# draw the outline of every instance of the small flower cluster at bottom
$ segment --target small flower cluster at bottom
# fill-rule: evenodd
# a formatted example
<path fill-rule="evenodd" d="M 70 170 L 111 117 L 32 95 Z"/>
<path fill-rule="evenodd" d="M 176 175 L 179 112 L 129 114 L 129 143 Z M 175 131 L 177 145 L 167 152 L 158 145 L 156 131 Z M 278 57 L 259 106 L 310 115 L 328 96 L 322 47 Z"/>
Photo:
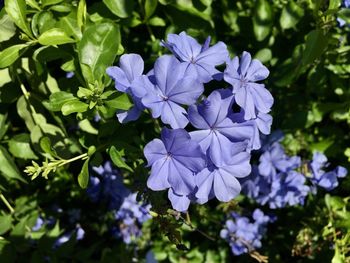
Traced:
<path fill-rule="evenodd" d="M 102 166 L 91 168 L 95 173 L 90 176 L 90 183 L 87 192 L 91 200 L 95 203 L 103 203 L 108 206 L 109 210 L 114 211 L 115 218 L 117 221 L 117 227 L 113 227 L 112 231 L 115 237 L 122 238 L 125 244 L 130 244 L 142 235 L 141 227 L 144 222 L 151 218 L 150 212 L 151 205 L 137 201 L 137 193 L 132 193 L 123 183 L 122 178 L 117 170 L 113 169 L 110 162 L 107 162 Z"/>
<path fill-rule="evenodd" d="M 268 216 L 267 216 L 259 209 L 255 209 L 252 215 L 253 221 L 252 221 L 247 217 L 241 216 L 235 213 L 231 213 L 230 218 L 226 221 L 224 229 L 221 230 L 220 234 L 221 238 L 225 239 L 229 244 L 234 255 L 240 255 L 245 253 L 249 253 L 261 247 L 262 245 L 261 241 L 266 231 L 267 225 L 270 222 L 274 219 Z"/>

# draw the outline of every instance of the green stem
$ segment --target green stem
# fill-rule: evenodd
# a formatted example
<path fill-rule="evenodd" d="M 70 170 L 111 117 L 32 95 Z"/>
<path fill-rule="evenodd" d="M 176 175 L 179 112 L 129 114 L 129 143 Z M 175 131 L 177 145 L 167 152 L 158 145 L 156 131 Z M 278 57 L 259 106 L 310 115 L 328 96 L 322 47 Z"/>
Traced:
<path fill-rule="evenodd" d="M 12 213 L 14 213 L 15 210 L 13 208 L 2 193 L 0 193 L 0 198 L 10 211 Z"/>
<path fill-rule="evenodd" d="M 77 160 L 83 159 L 83 160 L 88 158 L 88 154 L 86 153 L 80 155 L 67 160 L 62 161 L 62 163 L 60 163 L 57 167 L 63 166 L 63 165 L 73 162 Z"/>

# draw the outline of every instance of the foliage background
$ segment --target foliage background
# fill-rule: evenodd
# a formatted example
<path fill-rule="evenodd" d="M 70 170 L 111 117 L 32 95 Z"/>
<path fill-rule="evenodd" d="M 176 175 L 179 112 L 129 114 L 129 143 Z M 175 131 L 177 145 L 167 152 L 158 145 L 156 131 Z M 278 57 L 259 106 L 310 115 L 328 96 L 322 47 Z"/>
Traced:
<path fill-rule="evenodd" d="M 202 42 L 210 34 L 213 43 L 224 40 L 233 56 L 246 50 L 262 61 L 270 70 L 270 76 L 266 85 L 275 98 L 273 127 L 286 133 L 284 144 L 288 152 L 310 160 L 313 151 L 325 152 L 331 162 L 349 168 L 350 150 L 349 26 L 340 27 L 336 19 L 340 17 L 350 24 L 350 12 L 337 0 L 248 0 L 240 1 L 218 0 L 105 0 L 101 1 L 29 0 L 7 0 L 0 14 L 0 187 L 2 202 L 0 206 L 0 262 L 43 262 L 49 257 L 52 262 L 114 262 L 122 258 L 125 263 L 135 258 L 143 262 L 146 252 L 151 248 L 157 259 L 173 262 L 229 262 L 233 258 L 226 243 L 218 237 L 226 212 L 248 210 L 255 205 L 243 196 L 228 204 L 212 202 L 206 205 L 192 207 L 189 212 L 193 226 L 214 237 L 215 241 L 206 238 L 185 224 L 186 218 L 177 219 L 166 211 L 169 206 L 164 193 L 151 193 L 144 188 L 147 177 L 142 150 L 144 145 L 159 134 L 159 126 L 144 114 L 139 121 L 120 126 L 115 117 L 116 110 L 129 108 L 131 104 L 127 96 L 116 93 L 111 81 L 105 74 L 105 69 L 118 61 L 119 54 L 137 53 L 142 55 L 149 70 L 157 56 L 166 52 L 159 43 L 168 33 L 185 31 Z M 274 211 L 278 220 L 270 226 L 261 253 L 268 256 L 271 262 L 349 262 L 350 238 L 349 193 L 350 177 L 344 179 L 339 187 L 324 198 L 324 191 L 308 200 L 305 206 Z M 102 161 L 110 159 L 122 170 L 126 184 L 134 191 L 144 192 L 156 212 L 163 216 L 155 218 L 144 226 L 144 234 L 136 246 L 127 246 L 110 235 L 109 226 L 114 222 L 104 207 L 92 207 L 86 195 L 89 165 L 100 165 Z M 53 242 L 64 232 L 69 216 L 54 211 L 53 205 L 66 209 L 77 208 L 82 210 L 80 223 L 87 233 L 82 242 L 71 241 L 56 250 L 51 249 Z M 38 233 L 31 231 L 39 215 L 56 217 L 59 223 L 52 229 L 45 229 Z M 32 173 L 37 179 L 33 180 L 23 172 L 33 159 L 41 168 Z M 233 259 L 239 262 L 253 261 L 248 255 Z M 103 118 L 99 123 L 93 120 L 97 113 Z M 74 72 L 74 78 L 66 78 L 66 72 Z"/>

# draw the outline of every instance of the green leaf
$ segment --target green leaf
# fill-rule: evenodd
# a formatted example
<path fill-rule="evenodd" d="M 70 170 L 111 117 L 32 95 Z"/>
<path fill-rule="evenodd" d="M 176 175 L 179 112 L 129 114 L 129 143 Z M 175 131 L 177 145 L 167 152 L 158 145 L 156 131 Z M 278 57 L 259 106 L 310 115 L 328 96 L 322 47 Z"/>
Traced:
<path fill-rule="evenodd" d="M 134 4 L 134 0 L 103 0 L 103 3 L 108 7 L 111 12 L 117 16 L 122 18 L 126 18 L 130 16 L 132 13 L 133 8 Z"/>
<path fill-rule="evenodd" d="M 46 136 L 45 136 L 41 138 L 39 142 L 41 148 L 45 153 L 49 154 L 49 156 L 53 157 L 57 157 L 57 153 L 56 152 L 52 146 L 52 144 L 50 138 Z"/>
<path fill-rule="evenodd" d="M 9 142 L 9 150 L 12 155 L 17 158 L 26 159 L 38 159 L 38 158 L 31 148 L 30 142 L 30 138 L 29 134 L 22 133 L 24 134 L 19 134 L 14 136 Z"/>
<path fill-rule="evenodd" d="M 113 94 L 110 99 L 106 100 L 105 99 L 105 104 L 110 107 L 113 108 L 123 110 L 128 110 L 133 104 L 131 103 L 129 98 L 127 94 L 125 93 L 124 93 L 120 95 L 115 95 Z"/>
<path fill-rule="evenodd" d="M 8 40 L 15 35 L 16 31 L 16 28 L 13 22 L 10 17 L 6 14 L 5 9 L 3 9 L 0 13 L 0 42 L 6 41 Z"/>
<path fill-rule="evenodd" d="M 258 41 L 263 41 L 269 34 L 271 30 L 272 26 L 272 8 L 268 0 L 258 0 L 256 6 L 256 13 L 254 17 L 253 18 L 253 28 L 255 36 Z"/>
<path fill-rule="evenodd" d="M 12 216 L 10 215 L 4 215 L 0 216 L 0 235 L 4 234 L 5 233 L 9 230 L 11 229 L 12 225 Z"/>
<path fill-rule="evenodd" d="M 10 155 L 4 147 L 0 146 L 0 171 L 6 178 L 11 179 L 17 179 L 22 181 L 25 182 L 20 173 L 15 163 Z"/>
<path fill-rule="evenodd" d="M 86 17 L 87 12 L 86 1 L 84 0 L 80 0 L 78 5 L 77 16 L 77 24 L 81 31 L 83 31 L 84 25 L 85 27 Z"/>
<path fill-rule="evenodd" d="M 55 5 L 63 2 L 65 0 L 41 0 L 42 4 L 43 7 L 53 5 Z"/>
<path fill-rule="evenodd" d="M 342 8 L 338 13 L 338 17 L 342 19 L 348 24 L 350 24 L 350 9 L 348 8 Z"/>
<path fill-rule="evenodd" d="M 305 47 L 302 58 L 302 64 L 305 65 L 312 63 L 313 61 L 321 56 L 325 49 L 328 43 L 328 39 L 327 35 L 325 35 L 321 29 L 316 29 L 318 30 L 313 30 L 306 35 L 306 40 Z"/>
<path fill-rule="evenodd" d="M 73 101 L 77 100 L 77 98 L 72 94 L 68 92 L 62 91 L 58 91 L 60 92 L 56 92 L 50 95 L 49 100 L 50 101 L 44 101 L 43 103 L 46 108 L 51 111 L 60 111 L 62 107 L 66 102 Z"/>
<path fill-rule="evenodd" d="M 86 159 L 84 163 L 81 171 L 78 176 L 78 182 L 80 187 L 84 189 L 88 186 L 89 180 L 89 159 Z"/>
<path fill-rule="evenodd" d="M 76 41 L 67 35 L 63 29 L 57 28 L 53 28 L 51 29 L 46 31 L 41 35 L 39 36 L 38 41 L 40 44 L 45 45 L 58 45 L 70 43 L 74 43 Z"/>
<path fill-rule="evenodd" d="M 64 104 L 61 109 L 62 112 L 65 116 L 70 114 L 72 113 L 85 112 L 88 108 L 88 104 L 85 103 L 78 100 L 71 100 L 73 101 L 69 101 Z"/>
<path fill-rule="evenodd" d="M 28 36 L 33 37 L 33 36 L 26 18 L 26 4 L 25 0 L 6 0 L 5 3 L 5 9 L 7 13 L 12 19 L 15 24 L 24 32 L 28 35 Z"/>
<path fill-rule="evenodd" d="M 25 49 L 28 45 L 26 44 L 19 44 L 11 46 L 0 52 L 0 68 L 4 68 L 9 66 L 12 64 L 24 53 Z"/>
<path fill-rule="evenodd" d="M 123 159 L 123 151 L 118 151 L 113 145 L 109 150 L 109 154 L 111 158 L 111 159 L 116 166 L 120 168 L 123 168 L 131 172 L 133 172 L 133 169 L 129 166 L 127 165 Z"/>
<path fill-rule="evenodd" d="M 329 5 L 328 10 L 337 9 L 341 6 L 342 1 L 340 0 L 329 0 Z"/>
<path fill-rule="evenodd" d="M 152 17 L 149 21 L 148 19 L 148 24 L 154 26 L 159 26 L 161 27 L 166 26 L 166 22 L 164 21 L 165 20 L 159 17 Z"/>
<path fill-rule="evenodd" d="M 325 203 L 327 207 L 330 211 L 340 210 L 344 208 L 346 205 L 346 204 L 341 197 L 337 196 L 331 196 L 330 194 L 326 194 L 325 197 Z"/>
<path fill-rule="evenodd" d="M 304 14 L 304 9 L 291 0 L 291 1 L 288 2 L 287 6 L 284 7 L 281 14 L 280 21 L 281 28 L 284 30 L 286 29 L 293 28 L 299 21 L 303 16 Z"/>
<path fill-rule="evenodd" d="M 120 36 L 119 27 L 113 23 L 107 22 L 99 24 L 89 27 L 84 33 L 82 39 L 78 46 L 78 50 L 80 62 L 82 64 L 89 66 L 93 74 L 95 80 L 99 80 L 105 73 L 106 68 L 111 65 L 114 61 L 120 42 Z M 90 78 L 84 74 L 85 78 Z"/>
<path fill-rule="evenodd" d="M 98 134 L 98 130 L 92 126 L 90 121 L 87 119 L 85 119 L 81 121 L 80 120 L 79 124 L 78 124 L 81 129 L 82 130 L 86 132 L 92 134 L 96 134 L 94 135 Z"/>
<path fill-rule="evenodd" d="M 0 114 L 0 141 L 5 134 L 9 126 L 7 123 L 7 114 Z"/>
<path fill-rule="evenodd" d="M 145 20 L 146 20 L 152 16 L 157 6 L 157 2 L 159 1 L 156 0 L 146 0 L 145 3 L 144 7 L 145 9 Z"/>

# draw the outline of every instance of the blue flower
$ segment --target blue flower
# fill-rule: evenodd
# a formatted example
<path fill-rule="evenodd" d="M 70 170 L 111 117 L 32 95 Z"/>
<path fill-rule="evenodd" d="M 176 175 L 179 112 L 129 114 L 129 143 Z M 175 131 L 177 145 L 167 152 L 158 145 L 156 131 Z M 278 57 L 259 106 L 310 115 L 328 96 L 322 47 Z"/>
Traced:
<path fill-rule="evenodd" d="M 243 52 L 240 62 L 238 57 L 236 57 L 232 60 L 227 62 L 227 66 L 224 73 L 224 77 L 225 81 L 232 85 L 236 103 L 244 110 L 244 119 L 247 120 L 256 118 L 257 112 L 268 113 L 273 105 L 273 98 L 270 92 L 263 85 L 255 82 L 266 79 L 269 74 L 269 70 L 256 59 L 251 60 L 251 55 L 247 52 Z"/>
<path fill-rule="evenodd" d="M 91 173 L 89 185 L 87 191 L 87 193 L 91 200 L 96 203 L 98 202 L 107 203 L 109 209 L 118 209 L 121 205 L 124 199 L 131 191 L 125 187 L 123 183 L 122 178 L 119 174 L 117 170 L 113 169 L 110 162 L 105 162 L 105 164 L 98 167 L 93 167 L 92 169 L 95 173 Z"/>
<path fill-rule="evenodd" d="M 157 59 L 154 68 L 154 76 L 150 77 L 143 76 L 132 88 L 136 96 L 142 97 L 142 104 L 146 107 L 151 109 L 153 118 L 161 117 L 162 123 L 169 124 L 173 128 L 184 128 L 188 123 L 185 109 L 180 105 L 190 105 L 195 103 L 198 98 L 203 92 L 203 86 L 197 79 L 190 75 L 185 75 L 186 65 L 182 64 L 173 57 L 166 55 Z"/>
<path fill-rule="evenodd" d="M 33 226 L 31 230 L 35 232 L 36 231 L 40 230 L 44 223 L 44 222 L 43 218 L 39 216 L 36 221 L 35 225 Z"/>
<path fill-rule="evenodd" d="M 202 83 L 206 83 L 210 81 L 214 78 L 216 79 L 220 79 L 222 74 L 214 67 L 225 63 L 229 56 L 226 45 L 222 42 L 219 42 L 213 46 L 209 48 L 210 40 L 209 36 L 202 47 L 195 39 L 190 36 L 188 36 L 185 32 L 181 32 L 179 35 L 175 34 L 169 34 L 167 37 L 167 42 L 162 41 L 162 45 L 169 49 L 173 53 L 177 59 L 183 63 L 186 67 L 186 71 L 190 72 L 196 76 Z"/>
<path fill-rule="evenodd" d="M 267 223 L 271 221 L 271 218 L 267 216 L 259 209 L 255 209 L 252 216 L 255 221 L 251 221 L 248 217 L 241 216 L 235 213 L 231 213 L 232 219 L 227 220 L 225 224 L 225 228 L 221 230 L 220 234 L 221 238 L 225 239 L 229 244 L 234 255 L 239 255 L 251 252 L 258 248 L 262 247 L 261 240 L 266 232 Z"/>
<path fill-rule="evenodd" d="M 116 232 L 116 236 L 122 237 L 124 243 L 129 244 L 142 235 L 142 229 L 141 231 L 142 224 L 151 218 L 151 216 L 149 213 L 151 206 L 137 201 L 137 193 L 132 193 L 124 199 L 123 203 L 119 210 L 115 214 L 115 218 L 121 222 L 119 228 Z"/>
<path fill-rule="evenodd" d="M 231 145 L 230 159 L 225 165 L 217 167 L 213 164 L 209 164 L 209 166 L 198 173 L 195 177 L 196 184 L 198 188 L 195 196 L 200 199 L 209 199 L 213 194 L 219 200 L 224 202 L 228 202 L 239 194 L 241 190 L 241 186 L 239 182 L 236 178 L 241 178 L 246 176 L 250 174 L 251 170 L 250 162 L 250 154 L 247 152 L 245 152 L 246 147 L 245 143 L 236 143 Z"/>
<path fill-rule="evenodd" d="M 228 116 L 229 110 L 231 110 L 233 96 L 229 90 L 215 90 L 210 94 L 208 98 L 198 105 L 193 105 L 188 108 L 188 116 L 191 123 L 194 127 L 198 129 L 197 131 L 190 132 L 191 138 L 199 143 L 202 149 L 206 153 L 208 150 L 208 156 L 216 166 L 221 166 L 226 163 L 231 157 L 232 143 L 230 139 L 241 141 L 247 139 L 240 134 L 248 131 L 240 125 L 236 125 Z"/>
<path fill-rule="evenodd" d="M 117 115 L 119 122 L 124 123 L 138 119 L 140 115 L 144 108 L 141 102 L 140 98 L 134 95 L 130 88 L 134 81 L 135 81 L 142 76 L 144 68 L 144 64 L 143 60 L 140 55 L 136 54 L 125 54 L 120 57 L 119 67 L 115 66 L 107 68 L 106 72 L 115 82 L 115 87 L 118 91 L 128 93 L 134 101 L 134 106 L 127 111 L 118 111 Z"/>
<path fill-rule="evenodd" d="M 201 150 L 200 146 L 196 142 L 192 140 L 189 134 L 185 130 L 181 129 L 170 130 L 166 128 L 163 128 L 161 134 L 161 139 L 154 139 L 145 146 L 144 150 L 144 154 L 147 159 L 149 166 L 152 166 L 151 170 L 151 174 L 147 182 L 147 186 L 151 189 L 156 191 L 163 190 L 172 187 L 175 193 L 181 195 L 185 195 L 189 194 L 195 189 L 195 183 L 194 174 L 197 173 L 203 169 L 205 165 L 205 157 Z"/>
<path fill-rule="evenodd" d="M 324 171 L 324 168 L 327 168 L 329 164 L 327 162 L 327 158 L 324 154 L 317 152 L 313 153 L 313 158 L 309 165 L 312 173 L 310 180 L 315 185 L 317 185 L 327 190 L 328 191 L 332 190 L 337 187 L 339 183 L 337 178 L 345 177 L 347 173 L 347 169 L 341 166 L 336 167 L 335 169 L 327 172 Z"/>

